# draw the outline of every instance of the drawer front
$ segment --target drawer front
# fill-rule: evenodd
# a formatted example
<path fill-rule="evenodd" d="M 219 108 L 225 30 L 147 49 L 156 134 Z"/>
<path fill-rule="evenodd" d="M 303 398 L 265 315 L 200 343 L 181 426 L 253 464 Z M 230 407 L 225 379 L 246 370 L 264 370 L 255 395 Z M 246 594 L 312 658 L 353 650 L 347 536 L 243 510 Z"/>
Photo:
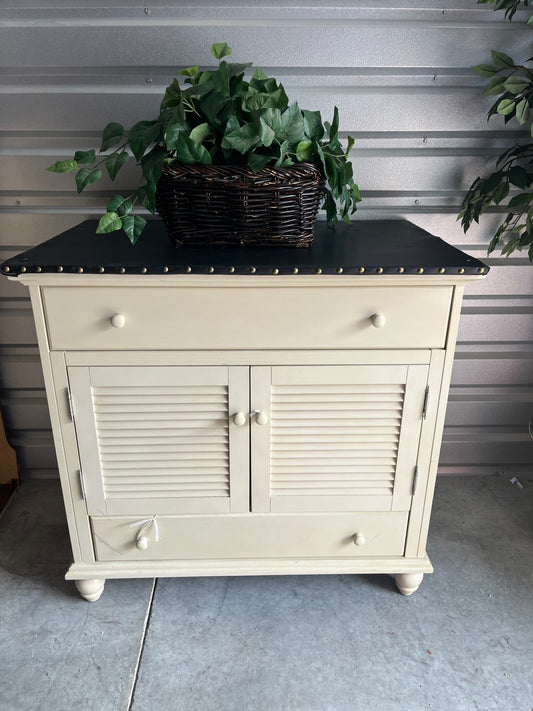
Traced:
<path fill-rule="evenodd" d="M 154 526 L 150 525 L 142 532 L 143 523 L 139 519 L 119 517 L 95 517 L 91 519 L 97 561 L 225 559 L 315 557 L 403 556 L 407 519 L 407 512 L 366 512 L 350 514 L 322 515 L 261 515 L 157 517 L 159 541 L 155 540 Z M 139 533 L 146 538 L 146 549 L 140 549 L 136 546 Z"/>
<path fill-rule="evenodd" d="M 197 349 L 360 348 L 444 348 L 452 290 L 448 286 L 400 287 L 243 287 L 55 287 L 44 287 L 44 303 L 51 348 L 60 350 Z M 372 319 L 377 314 L 384 319 Z"/>

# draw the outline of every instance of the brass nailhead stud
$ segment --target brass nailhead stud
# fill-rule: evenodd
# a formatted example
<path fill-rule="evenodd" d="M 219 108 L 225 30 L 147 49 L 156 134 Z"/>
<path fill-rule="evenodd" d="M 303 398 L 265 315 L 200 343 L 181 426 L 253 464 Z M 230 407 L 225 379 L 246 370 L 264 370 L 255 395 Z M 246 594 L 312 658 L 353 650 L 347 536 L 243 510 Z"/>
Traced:
<path fill-rule="evenodd" d="M 58 272 L 63 272 L 63 268 L 62 266 L 58 266 L 57 269 Z M 25 271 L 25 268 L 24 269 Z"/>
<path fill-rule="evenodd" d="M 256 271 L 255 267 L 251 267 L 249 270 L 250 273 L 252 274 L 256 273 Z"/>
<path fill-rule="evenodd" d="M 274 268 L 272 271 L 272 273 L 276 275 L 279 274 L 279 270 L 278 268 Z"/>
<path fill-rule="evenodd" d="M 336 270 L 338 274 L 342 274 L 344 270 L 343 269 L 342 267 L 338 267 L 340 268 L 336 268 L 338 269 Z"/>
<path fill-rule="evenodd" d="M 358 267 L 358 273 L 363 274 L 365 272 L 365 268 L 364 267 L 360 267 L 359 269 Z"/>
<path fill-rule="evenodd" d="M 26 267 L 24 266 L 22 266 L 20 270 L 21 274 L 22 273 L 26 272 Z"/>
<path fill-rule="evenodd" d="M 35 269 L 37 270 L 35 271 L 40 273 L 42 271 L 40 266 L 39 266 Z"/>
<path fill-rule="evenodd" d="M 105 270 L 104 267 L 100 266 L 102 267 L 99 267 L 98 271 L 100 272 L 98 273 L 104 273 Z"/>
<path fill-rule="evenodd" d="M 187 266 L 185 270 L 187 274 L 188 273 L 191 273 L 192 270 L 190 266 Z"/>
<path fill-rule="evenodd" d="M 77 272 L 79 273 L 83 273 L 83 267 L 78 267 Z"/>
<path fill-rule="evenodd" d="M 321 268 L 317 268 L 315 272 L 317 274 L 322 274 L 322 270 Z"/>
<path fill-rule="evenodd" d="M 479 274 L 483 274 L 484 272 L 484 268 L 480 267 L 482 268 L 478 268 L 478 272 Z"/>
<path fill-rule="evenodd" d="M 378 267 L 376 270 L 376 271 L 378 274 L 382 274 L 384 270 L 383 269 L 382 267 Z"/>
<path fill-rule="evenodd" d="M 397 269 L 398 273 L 404 273 L 404 268 L 402 267 L 400 267 Z"/>
<path fill-rule="evenodd" d="M 167 266 L 164 266 L 162 271 L 164 272 L 162 273 L 168 273 L 169 270 Z"/>
<path fill-rule="evenodd" d="M 231 266 L 230 268 L 229 266 L 229 271 L 230 273 L 234 273 L 235 271 L 235 267 Z"/>
<path fill-rule="evenodd" d="M 121 267 L 119 271 L 122 274 L 124 274 L 126 270 L 125 269 L 124 267 Z"/>
<path fill-rule="evenodd" d="M 215 270 L 214 267 L 210 266 L 208 269 L 209 274 L 210 273 L 214 273 Z"/>
<path fill-rule="evenodd" d="M 445 273 L 445 269 L 443 268 L 439 268 L 438 272 L 441 274 Z"/>
<path fill-rule="evenodd" d="M 459 268 L 458 273 L 460 274 L 464 274 L 465 271 L 464 268 Z"/>
<path fill-rule="evenodd" d="M 299 270 L 296 266 L 294 269 L 293 267 L 292 273 L 294 274 L 298 274 Z"/>
<path fill-rule="evenodd" d="M 141 273 L 147 273 L 147 269 L 146 267 L 142 267 L 141 269 Z"/>
<path fill-rule="evenodd" d="M 418 274 L 422 274 L 424 271 L 424 269 L 422 268 L 418 268 L 417 271 Z"/>
<path fill-rule="evenodd" d="M 5 266 L 4 269 L 5 272 L 9 272 L 10 271 L 10 267 L 9 266 Z"/>

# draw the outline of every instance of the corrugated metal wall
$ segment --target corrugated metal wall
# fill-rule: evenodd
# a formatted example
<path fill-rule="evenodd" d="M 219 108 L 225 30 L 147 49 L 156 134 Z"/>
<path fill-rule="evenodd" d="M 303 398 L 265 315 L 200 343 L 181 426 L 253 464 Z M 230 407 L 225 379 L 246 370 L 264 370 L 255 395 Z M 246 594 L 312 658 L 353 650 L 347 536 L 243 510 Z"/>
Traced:
<path fill-rule="evenodd" d="M 466 186 L 512 140 L 513 130 L 498 121 L 484 121 L 489 101 L 481 95 L 482 82 L 469 67 L 487 60 L 492 47 L 522 58 L 530 56 L 531 31 L 517 19 L 511 24 L 474 0 L 450 0 L 437 8 L 431 1 L 363 3 L 356 0 L 347 3 L 274 0 L 265 6 L 240 0 L 219 0 L 191 5 L 161 0 L 155 6 L 112 0 L 87 8 L 75 0 L 4 0 L 0 9 L 0 259 L 4 259 L 90 217 L 96 216 L 117 188 L 101 181 L 78 197 L 73 190 L 73 177 L 52 175 L 43 169 L 58 159 L 71 157 L 75 149 L 98 146 L 101 128 L 112 119 L 130 127 L 135 121 L 156 115 L 162 90 L 180 68 L 191 64 L 212 65 L 209 48 L 212 42 L 226 41 L 234 48 L 233 61 L 251 61 L 284 82 L 291 99 L 330 118 L 335 103 L 340 109 L 342 133 L 355 136 L 354 170 L 364 198 L 357 219 L 404 217 L 483 259 L 491 232 L 490 218 L 465 237 L 455 219 Z M 528 435 L 528 422 L 533 419 L 533 268 L 524 258 L 490 259 L 492 270 L 488 279 L 467 289 L 441 461 L 441 472 L 532 469 L 533 447 Z M 55 461 L 30 306 L 24 287 L 2 278 L 0 282 L 0 367 L 1 401 L 9 433 L 26 476 L 54 473 Z M 131 172 L 117 181 L 119 187 L 132 181 Z"/>

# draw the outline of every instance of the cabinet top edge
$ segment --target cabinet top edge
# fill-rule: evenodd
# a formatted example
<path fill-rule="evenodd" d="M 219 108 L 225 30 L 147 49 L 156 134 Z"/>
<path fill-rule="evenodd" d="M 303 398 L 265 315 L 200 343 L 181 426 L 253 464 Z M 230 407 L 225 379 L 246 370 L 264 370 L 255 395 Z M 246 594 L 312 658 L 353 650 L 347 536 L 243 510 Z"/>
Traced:
<path fill-rule="evenodd" d="M 308 248 L 288 247 L 253 247 L 245 246 L 175 247 L 168 238 L 160 221 L 150 221 L 136 246 L 132 247 L 125 235 L 115 232 L 108 234 L 94 234 L 98 222 L 89 220 L 2 263 L 0 274 L 26 278 L 28 274 L 94 275 L 99 278 L 111 274 L 123 277 L 128 275 L 172 277 L 198 275 L 222 275 L 229 278 L 277 276 L 284 279 L 294 276 L 346 277 L 350 275 L 367 279 L 372 276 L 397 276 L 402 278 L 425 275 L 462 277 L 489 273 L 488 266 L 406 220 L 361 220 L 327 229 L 324 223 L 316 223 L 314 242 Z"/>
<path fill-rule="evenodd" d="M 305 287 L 322 288 L 345 287 L 360 288 L 372 286 L 400 287 L 405 286 L 427 286 L 436 287 L 460 285 L 484 279 L 485 275 L 470 274 L 458 275 L 387 275 L 310 275 L 293 276 L 255 275 L 197 275 L 193 274 L 181 275 L 149 275 L 127 274 L 122 275 L 108 274 L 97 275 L 93 274 L 77 274 L 25 273 L 18 276 L 9 276 L 10 280 L 19 282 L 27 286 L 56 287 L 130 287 L 141 288 L 145 287 L 204 288 L 238 287 L 243 288 L 292 288 Z"/>

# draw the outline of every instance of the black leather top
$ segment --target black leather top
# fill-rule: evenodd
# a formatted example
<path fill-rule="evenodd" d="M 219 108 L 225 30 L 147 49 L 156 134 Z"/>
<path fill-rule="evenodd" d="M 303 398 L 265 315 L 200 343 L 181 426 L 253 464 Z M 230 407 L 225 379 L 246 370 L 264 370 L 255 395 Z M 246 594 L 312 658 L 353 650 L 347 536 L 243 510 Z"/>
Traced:
<path fill-rule="evenodd" d="M 371 221 L 357 220 L 348 225 L 342 223 L 330 230 L 323 221 L 317 223 L 314 242 L 309 248 L 287 247 L 175 247 L 166 235 L 162 222 L 156 219 L 149 222 L 137 244 L 133 247 L 123 232 L 95 235 L 97 220 L 89 220 L 3 263 L 0 268 L 3 274 L 16 276 L 23 272 L 104 273 L 132 273 L 163 274 L 167 273 L 306 274 L 322 273 L 327 274 L 414 274 L 418 273 L 454 275 L 488 273 L 489 267 L 409 222 L 401 220 Z"/>

